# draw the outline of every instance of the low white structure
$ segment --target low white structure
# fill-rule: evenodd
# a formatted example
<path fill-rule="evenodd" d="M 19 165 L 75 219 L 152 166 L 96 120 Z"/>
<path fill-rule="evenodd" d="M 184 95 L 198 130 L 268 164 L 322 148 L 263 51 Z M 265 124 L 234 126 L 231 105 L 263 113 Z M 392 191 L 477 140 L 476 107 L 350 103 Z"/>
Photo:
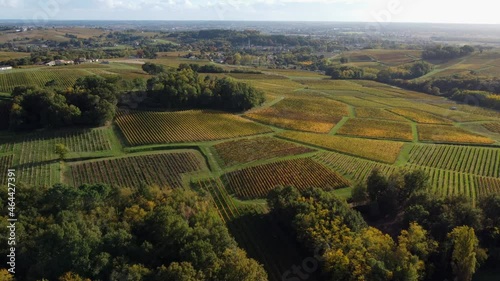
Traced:
<path fill-rule="evenodd" d="M 58 60 L 56 60 L 55 63 L 55 65 L 69 65 L 74 64 L 74 61 Z"/>
<path fill-rule="evenodd" d="M 12 66 L 0 66 L 0 71 L 10 70 L 13 69 Z"/>

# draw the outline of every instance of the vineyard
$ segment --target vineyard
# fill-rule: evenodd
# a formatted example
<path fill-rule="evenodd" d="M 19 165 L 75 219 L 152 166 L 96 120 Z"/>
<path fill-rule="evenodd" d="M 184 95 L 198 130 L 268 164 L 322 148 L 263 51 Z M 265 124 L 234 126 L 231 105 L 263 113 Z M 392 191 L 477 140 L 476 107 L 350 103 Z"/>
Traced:
<path fill-rule="evenodd" d="M 477 188 L 477 197 L 479 198 L 492 194 L 499 194 L 500 192 L 500 180 L 497 176 L 497 178 L 487 177 L 475 177 L 474 179 L 474 183 Z"/>
<path fill-rule="evenodd" d="M 360 89 L 361 87 L 360 85 L 354 82 L 345 80 L 341 80 L 321 79 L 322 80 L 314 79 L 296 79 L 295 81 L 299 82 L 304 85 L 311 89 L 320 90 L 325 90 L 348 91 L 355 91 Z"/>
<path fill-rule="evenodd" d="M 491 132 L 500 134 L 500 123 L 485 123 L 487 124 L 482 124 L 484 125 L 482 126 Z"/>
<path fill-rule="evenodd" d="M 58 87 L 61 88 L 65 88 L 73 86 L 76 80 L 81 77 L 89 75 L 89 73 L 85 71 L 76 69 L 71 69 L 71 71 L 59 70 L 45 69 L 42 71 L 31 70 L 0 73 L 0 92 L 12 92 L 15 87 L 22 86 L 33 86 L 44 87 L 48 81 L 55 80 Z"/>
<path fill-rule="evenodd" d="M 365 182 L 372 170 L 377 169 L 384 175 L 390 175 L 399 169 L 395 166 L 367 160 L 362 159 L 338 153 L 332 152 L 323 152 L 325 153 L 320 153 L 315 156 L 314 159 L 323 164 L 329 167 L 354 181 Z"/>
<path fill-rule="evenodd" d="M 85 184 L 104 183 L 116 186 L 134 188 L 138 187 L 142 184 L 149 185 L 157 185 L 163 188 L 178 188 L 183 186 L 181 174 L 194 172 L 206 169 L 205 165 L 201 156 L 193 152 L 182 152 L 180 153 L 167 153 L 150 155 L 119 158 L 80 163 L 71 166 L 71 172 L 74 186 L 79 186 Z"/>
<path fill-rule="evenodd" d="M 49 186 L 54 184 L 60 182 L 60 169 L 57 155 L 54 151 L 55 145 L 59 143 L 66 145 L 70 152 L 67 158 L 79 157 L 82 155 L 90 155 L 91 153 L 110 152 L 111 148 L 110 138 L 105 129 L 94 129 L 90 130 L 78 130 L 51 132 L 43 132 L 12 138 L 8 140 L 4 140 L 0 147 L 0 153 L 7 153 L 14 152 L 16 156 L 12 164 L 19 172 L 19 181 L 28 184 L 43 186 Z"/>
<path fill-rule="evenodd" d="M 17 181 L 20 183 L 31 186 L 42 187 L 49 187 L 53 185 L 61 182 L 60 171 L 61 173 L 59 162 L 55 161 L 49 161 L 51 162 L 34 163 L 24 164 L 16 166 L 15 167 L 18 172 L 18 176 Z"/>
<path fill-rule="evenodd" d="M 347 52 L 346 56 L 350 58 L 355 57 L 363 57 L 370 58 L 370 61 L 374 60 L 382 63 L 388 65 L 394 66 L 412 62 L 420 59 L 422 51 L 416 50 L 381 50 L 379 49 L 375 50 L 371 50 L 367 50 Z M 369 59 L 365 59 L 366 62 Z"/>
<path fill-rule="evenodd" d="M 349 115 L 348 106 L 337 101 L 324 99 L 320 100 L 313 98 L 287 98 L 271 107 L 256 111 L 246 115 L 249 118 L 268 124 L 283 128 L 304 131 L 323 133 L 328 133 L 343 117 Z"/>
<path fill-rule="evenodd" d="M 6 52 L 0 51 L 0 61 L 6 61 L 12 59 L 22 58 L 25 57 L 29 57 L 30 55 L 29 53 L 19 52 Z"/>
<path fill-rule="evenodd" d="M 408 123 L 396 122 L 382 120 L 362 119 L 357 118 L 355 119 L 349 119 L 340 129 L 336 134 L 343 135 L 372 138 L 390 139 L 410 141 L 413 140 L 413 136 L 411 124 Z"/>
<path fill-rule="evenodd" d="M 463 195 L 469 197 L 474 203 L 480 196 L 495 192 L 500 192 L 500 179 L 491 177 L 478 176 L 468 173 L 439 169 L 412 164 L 402 168 L 405 170 L 422 170 L 429 175 L 429 191 L 437 195 L 442 196 Z M 372 161 L 357 158 L 333 152 L 319 153 L 315 158 L 317 161 L 335 170 L 354 181 L 365 182 L 373 169 L 377 169 L 383 174 L 388 176 L 398 171 L 401 168 L 391 165 L 383 164 Z"/>
<path fill-rule="evenodd" d="M 420 100 L 413 100 L 409 99 L 405 95 L 405 98 L 381 99 L 377 97 L 364 97 L 371 101 L 382 103 L 387 106 L 394 108 L 408 108 L 426 112 L 439 117 L 451 120 L 458 122 L 475 121 L 482 121 L 490 119 L 482 115 L 470 113 L 462 111 L 457 110 L 453 110 L 449 108 L 445 108 L 435 105 L 429 103 L 425 103 Z M 420 94 L 420 99 L 431 99 L 434 97 L 424 94 Z"/>
<path fill-rule="evenodd" d="M 390 111 L 396 114 L 406 117 L 411 120 L 418 123 L 431 124 L 450 124 L 453 122 L 450 120 L 446 119 L 442 117 L 437 116 L 433 114 L 418 110 L 414 109 L 404 108 L 393 108 L 395 109 L 390 109 Z"/>
<path fill-rule="evenodd" d="M 116 123 L 123 134 L 128 144 L 132 146 L 150 144 L 192 142 L 217 140 L 254 135 L 272 132 L 272 130 L 268 128 L 232 114 L 203 111 L 161 112 L 119 111 L 116 119 Z"/>
<path fill-rule="evenodd" d="M 361 107 L 360 108 L 356 108 L 356 117 L 359 118 L 383 119 L 387 120 L 396 121 L 406 122 L 408 120 L 403 117 L 396 114 L 390 112 L 385 109 L 381 108 Z"/>
<path fill-rule="evenodd" d="M 223 160 L 225 166 L 232 166 L 247 163 L 254 161 L 286 156 L 295 155 L 312 152 L 315 150 L 289 142 L 270 137 L 259 137 L 261 138 L 247 139 L 222 143 L 214 146 L 218 156 Z"/>
<path fill-rule="evenodd" d="M 278 134 L 278 136 L 286 139 L 312 145 L 323 148 L 372 160 L 393 164 L 395 162 L 404 144 L 401 142 L 396 142 L 376 140 L 366 139 L 361 139 L 338 136 L 322 135 L 318 134 L 295 132 L 285 132 Z"/>
<path fill-rule="evenodd" d="M 60 143 L 65 145 L 69 149 L 70 153 L 76 153 L 74 154 L 82 153 L 99 152 L 111 150 L 111 144 L 107 135 L 106 136 L 107 131 L 103 129 L 95 129 L 91 130 L 84 130 L 64 131 L 32 134 L 23 138 L 18 142 L 11 143 L 10 145 L 15 145 L 17 151 L 19 149 L 20 160 L 19 164 L 26 164 L 47 161 L 52 161 L 57 159 L 57 155 L 54 151 L 55 145 Z"/>
<path fill-rule="evenodd" d="M 265 92 L 278 95 L 287 95 L 291 94 L 295 90 L 303 87 L 302 85 L 296 82 L 289 79 L 283 79 L 283 77 L 273 75 L 274 78 L 263 80 L 243 80 L 256 88 Z"/>
<path fill-rule="evenodd" d="M 424 141 L 428 141 L 442 143 L 474 144 L 492 144 L 495 142 L 489 138 L 485 137 L 481 135 L 469 132 L 461 128 L 453 126 L 437 125 L 418 125 L 418 130 L 419 140 Z"/>
<path fill-rule="evenodd" d="M 332 98 L 341 102 L 354 106 L 358 107 L 362 107 L 365 109 L 371 107 L 377 107 L 384 106 L 382 104 L 367 100 L 357 97 L 361 94 L 354 92 L 345 93 L 348 95 L 341 95 L 341 94 L 337 92 L 333 95 L 331 95 Z M 404 120 L 406 119 L 402 118 L 400 119 Z M 386 115 L 391 115 L 390 113 Z M 358 110 L 355 111 L 358 112 Z M 379 108 L 374 108 L 377 109 Z"/>
<path fill-rule="evenodd" d="M 330 190 L 348 186 L 349 182 L 341 176 L 309 158 L 303 159 L 289 160 L 243 169 L 228 173 L 223 176 L 223 181 L 230 191 L 240 198 L 250 199 L 253 198 L 261 198 L 266 197 L 270 190 L 278 186 L 286 186 L 290 185 L 302 190 L 311 187 L 318 187 Z"/>
<path fill-rule="evenodd" d="M 416 145 L 412 147 L 409 156 L 409 163 L 419 165 L 461 172 L 490 177 L 500 177 L 500 149 L 494 148 L 486 148 L 466 146 L 438 145 Z"/>
<path fill-rule="evenodd" d="M 12 166 L 13 160 L 13 155 L 7 155 L 9 156 L 4 156 L 0 157 L 0 171 L 7 172 L 7 170 L 13 168 Z M 6 185 L 7 176 L 3 176 L 1 177 L 0 178 L 0 185 Z"/>
<path fill-rule="evenodd" d="M 5 153 L 12 152 L 14 149 L 14 145 L 15 143 L 9 140 L 2 140 L 0 143 L 0 153 Z"/>
<path fill-rule="evenodd" d="M 413 165 L 408 166 L 409 170 L 414 170 L 418 169 L 426 172 L 430 179 L 430 192 L 437 195 L 444 197 L 448 196 L 452 196 L 463 195 L 468 198 L 473 202 L 474 202 L 478 199 L 476 191 L 476 186 L 474 180 L 474 176 L 470 174 L 463 173 L 446 170 L 430 168 L 431 167 L 424 167 Z"/>

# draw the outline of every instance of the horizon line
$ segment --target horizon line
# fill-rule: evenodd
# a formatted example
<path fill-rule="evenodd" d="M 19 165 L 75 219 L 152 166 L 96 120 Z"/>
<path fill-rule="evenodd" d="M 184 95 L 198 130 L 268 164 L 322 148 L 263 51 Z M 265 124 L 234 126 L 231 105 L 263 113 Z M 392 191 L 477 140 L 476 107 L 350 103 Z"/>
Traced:
<path fill-rule="evenodd" d="M 147 19 L 50 19 L 44 22 L 46 23 L 51 22 L 80 21 L 84 21 L 89 22 L 95 21 L 110 22 L 123 22 L 127 21 L 132 22 L 249 22 L 253 22 L 257 23 L 262 22 L 273 22 L 280 23 L 278 22 L 289 23 L 351 23 L 372 24 L 377 23 L 386 25 L 395 24 L 435 24 L 444 25 L 448 24 L 453 25 L 500 25 L 500 23 L 472 22 L 416 22 L 395 21 L 389 22 L 369 21 L 337 21 L 333 20 L 329 21 L 305 20 L 249 20 L 245 19 L 237 20 L 211 19 L 207 20 L 207 19 L 153 19 L 155 20 Z M 31 20 L 23 19 L 0 19 L 0 21 L 13 21 L 26 22 Z"/>

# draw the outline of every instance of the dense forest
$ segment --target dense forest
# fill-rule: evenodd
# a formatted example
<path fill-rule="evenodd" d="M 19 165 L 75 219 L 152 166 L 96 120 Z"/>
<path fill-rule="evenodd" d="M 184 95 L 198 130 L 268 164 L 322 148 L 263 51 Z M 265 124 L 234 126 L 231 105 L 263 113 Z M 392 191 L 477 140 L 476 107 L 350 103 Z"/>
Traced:
<path fill-rule="evenodd" d="M 147 81 L 147 92 L 148 98 L 143 104 L 150 107 L 161 107 L 169 109 L 182 108 L 197 108 L 223 110 L 227 111 L 236 112 L 244 111 L 260 105 L 264 102 L 264 93 L 245 83 L 236 81 L 229 78 L 211 78 L 210 76 L 200 77 L 198 72 L 220 72 L 224 70 L 216 67 L 206 66 L 197 67 L 193 71 L 192 66 L 186 65 L 181 65 L 180 69 L 164 71 L 161 66 L 147 64 L 142 67 L 151 73 L 158 74 Z"/>
<path fill-rule="evenodd" d="M 24 187 L 18 187 L 19 191 L 17 195 L 19 221 L 16 225 L 18 239 L 16 263 L 16 281 L 31 280 L 130 280 L 237 280 L 244 281 L 267 280 L 266 272 L 256 261 L 247 257 L 245 251 L 237 247 L 235 240 L 230 236 L 226 227 L 208 198 L 182 189 L 165 192 L 157 188 L 144 186 L 134 189 L 113 188 L 103 185 L 85 185 L 77 188 L 61 185 L 56 185 L 48 189 Z M 4 269 L 0 274 L 0 280 L 9 280 L 8 273 Z M 1 243 L 7 245 L 7 236 L 3 234 Z M 3 219 L 1 229 L 6 229 L 7 220 Z M 2 260 L 7 263 L 5 255 Z"/>
<path fill-rule="evenodd" d="M 100 126 L 113 119 L 116 111 L 117 97 L 116 87 L 112 82 L 100 77 L 95 76 L 78 79 L 73 87 L 62 92 L 51 89 L 39 89 L 35 87 L 17 87 L 12 94 L 13 99 L 10 114 L 10 129 L 15 130 L 20 130 L 44 128 L 57 128 L 75 125 L 94 126 Z"/>
<path fill-rule="evenodd" d="M 470 201 L 461 197 L 442 199 L 434 198 L 423 190 L 427 184 L 427 179 L 424 173 L 418 172 L 404 174 L 398 173 L 387 178 L 381 175 L 375 170 L 365 183 L 358 185 L 352 196 L 364 202 L 362 214 L 351 208 L 347 203 L 328 192 L 318 189 L 312 189 L 302 193 L 293 187 L 279 188 L 272 191 L 268 198 L 268 202 L 272 210 L 271 214 L 295 236 L 297 240 L 312 255 L 307 265 L 287 273 L 288 280 L 309 274 L 319 269 L 326 280 L 451 280 L 470 281 L 474 273 L 480 266 L 493 267 L 500 261 L 500 238 L 498 234 L 500 198 L 497 194 L 482 199 L 478 207 L 473 207 Z M 367 224 L 362 216 L 369 216 L 373 209 L 379 210 L 378 221 L 387 221 L 400 220 L 399 226 L 392 226 L 392 232 L 397 231 L 391 236 Z"/>

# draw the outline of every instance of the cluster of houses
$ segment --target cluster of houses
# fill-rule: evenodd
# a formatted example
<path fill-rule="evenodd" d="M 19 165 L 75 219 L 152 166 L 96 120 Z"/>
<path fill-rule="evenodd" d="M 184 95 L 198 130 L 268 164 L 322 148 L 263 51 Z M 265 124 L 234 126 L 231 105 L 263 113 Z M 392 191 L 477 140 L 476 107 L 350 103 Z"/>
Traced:
<path fill-rule="evenodd" d="M 68 60 L 56 60 L 45 63 L 46 66 L 54 66 L 69 65 L 87 63 L 92 63 L 99 62 L 99 59 L 93 59 L 79 58 L 74 61 Z"/>

